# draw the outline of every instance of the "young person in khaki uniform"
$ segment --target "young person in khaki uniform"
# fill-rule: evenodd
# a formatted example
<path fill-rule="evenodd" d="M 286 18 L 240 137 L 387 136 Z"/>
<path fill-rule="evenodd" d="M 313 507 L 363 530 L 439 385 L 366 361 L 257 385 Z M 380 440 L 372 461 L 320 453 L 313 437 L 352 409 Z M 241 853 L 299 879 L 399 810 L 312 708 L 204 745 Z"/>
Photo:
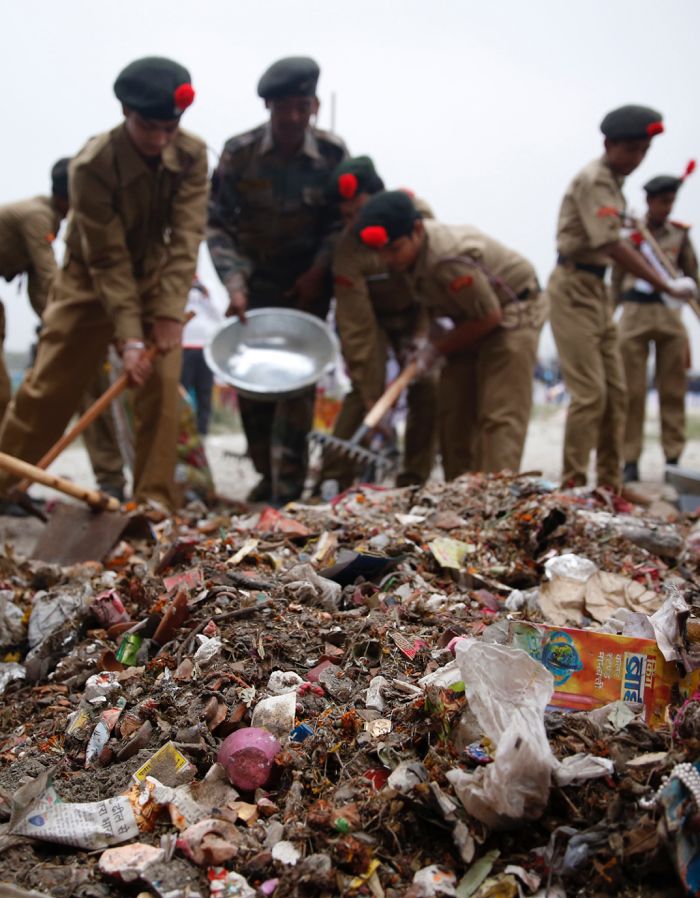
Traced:
<path fill-rule="evenodd" d="M 551 306 L 550 318 L 565 384 L 571 398 L 566 420 L 562 479 L 566 486 L 586 485 L 590 452 L 596 448 L 597 482 L 617 490 L 621 484 L 623 434 L 626 406 L 625 380 L 616 327 L 612 319 L 613 305 L 605 281 L 608 266 L 612 260 L 629 272 L 648 281 L 654 289 L 664 290 L 668 287 L 639 253 L 621 239 L 625 208 L 622 186 L 625 177 L 633 172 L 644 159 L 653 137 L 663 131 L 660 114 L 644 106 L 624 106 L 606 115 L 601 125 L 604 140 L 604 155 L 588 164 L 571 182 L 562 201 L 557 230 L 558 263 L 546 287 Z M 688 294 L 679 287 L 669 287 L 667 292 L 675 292 L 681 299 Z"/>
<path fill-rule="evenodd" d="M 95 374 L 111 341 L 116 340 L 125 369 L 134 385 L 135 441 L 134 494 L 137 500 L 153 499 L 171 507 L 175 501 L 174 475 L 179 416 L 178 407 L 182 320 L 205 223 L 207 192 L 207 148 L 200 139 L 179 129 L 180 117 L 195 97 L 187 70 L 167 58 L 145 58 L 130 64 L 117 78 L 114 88 L 126 118 L 120 126 L 89 141 L 73 160 L 70 169 L 71 213 L 68 224 L 64 264 L 56 279 L 44 321 L 35 364 L 9 408 L 0 435 L 0 450 L 34 463 L 59 437 L 79 403 L 86 384 Z M 152 365 L 146 356 L 146 340 L 155 343 L 161 352 Z M 0 491 L 10 487 L 11 477 L 0 475 Z"/>
<path fill-rule="evenodd" d="M 0 276 L 9 281 L 22 274 L 28 274 L 27 288 L 30 302 L 36 314 L 41 317 L 45 308 L 49 291 L 57 270 L 57 266 L 52 244 L 68 209 L 68 157 L 57 161 L 51 171 L 52 193 L 50 197 L 41 195 L 33 198 L 5 205 L 0 207 Z M 11 399 L 11 386 L 2 351 L 6 330 L 5 307 L 0 301 L 0 422 Z"/>
<path fill-rule="evenodd" d="M 213 178 L 207 233 L 208 246 L 217 274 L 229 293 L 230 302 L 226 315 L 238 315 L 244 322 L 247 309 L 266 307 L 297 308 L 326 318 L 331 296 L 329 235 L 341 226 L 325 193 L 331 172 L 348 154 L 342 139 L 311 125 L 320 105 L 315 93 L 320 72 L 317 62 L 307 57 L 290 57 L 275 62 L 261 77 L 257 90 L 271 116 L 268 123 L 227 140 Z M 271 403 L 239 396 L 238 402 L 250 457 L 261 478 L 248 496 L 249 500 L 281 504 L 299 498 L 304 488 L 308 459 L 307 437 L 313 423 L 315 386 L 292 398 Z"/>
<path fill-rule="evenodd" d="M 329 190 L 334 201 L 338 203 L 345 227 L 335 246 L 333 254 L 334 289 L 336 301 L 335 313 L 342 351 L 352 386 L 351 392 L 346 396 L 334 428 L 334 435 L 341 439 L 350 439 L 361 423 L 364 416 L 385 390 L 387 360 L 391 350 L 402 368 L 413 348 L 420 321 L 424 317 L 404 275 L 387 268 L 378 254 L 362 243 L 354 232 L 354 225 L 360 210 L 371 197 L 385 188 L 369 156 L 351 158 L 340 164 L 333 174 Z M 396 479 L 397 486 L 422 484 L 429 478 L 434 462 L 436 443 L 437 397 L 435 371 L 413 381 L 407 391 L 407 417 L 402 467 Z M 324 454 L 320 483 L 336 480 L 339 490 L 351 485 L 355 472 L 354 462 L 341 453 L 328 449 Z M 432 212 L 426 204 L 416 199 L 416 207 L 424 218 L 432 218 Z"/>
<path fill-rule="evenodd" d="M 665 304 L 660 293 L 643 281 L 623 272 L 621 280 L 616 270 L 613 280 L 619 288 L 620 297 L 624 304 L 619 326 L 621 348 L 627 385 L 628 397 L 624 444 L 624 464 L 623 480 L 627 482 L 639 480 L 638 462 L 642 449 L 647 387 L 647 366 L 649 346 L 653 341 L 655 349 L 655 379 L 659 397 L 661 424 L 661 442 L 667 464 L 677 464 L 685 445 L 685 427 L 686 363 L 688 336 L 682 321 L 681 310 Z M 653 178 L 644 185 L 647 198 L 646 225 L 666 257 L 680 272 L 698 282 L 698 261 L 689 234 L 689 226 L 670 219 L 677 193 L 685 178 L 694 168 L 689 165 L 689 171 L 682 177 L 663 175 Z M 633 242 L 641 242 L 641 235 L 632 234 Z"/>
<path fill-rule="evenodd" d="M 362 208 L 355 228 L 361 240 L 378 252 L 384 264 L 392 270 L 407 274 L 414 294 L 433 318 L 449 317 L 454 323 L 454 329 L 427 343 L 418 353 L 419 364 L 427 370 L 439 355 L 447 356 L 440 383 L 440 441 L 446 478 L 451 479 L 468 470 L 494 471 L 519 469 L 532 403 L 532 384 L 539 334 L 546 317 L 546 300 L 540 292 L 534 268 L 528 260 L 472 226 L 452 226 L 422 219 L 408 195 L 400 191 L 377 194 Z"/>

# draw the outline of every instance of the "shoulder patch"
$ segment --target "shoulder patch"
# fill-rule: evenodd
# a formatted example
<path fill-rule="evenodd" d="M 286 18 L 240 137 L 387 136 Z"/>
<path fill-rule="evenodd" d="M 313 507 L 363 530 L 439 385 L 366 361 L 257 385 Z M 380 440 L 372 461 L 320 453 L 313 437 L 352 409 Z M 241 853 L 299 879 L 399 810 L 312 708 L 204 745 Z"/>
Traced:
<path fill-rule="evenodd" d="M 49 232 L 45 235 L 47 243 L 51 244 L 56 240 L 56 236 L 53 232 Z"/>
<path fill-rule="evenodd" d="M 261 138 L 265 125 L 260 126 L 230 138 L 225 142 L 224 149 L 230 153 L 235 153 L 244 148 L 252 146 L 255 142 Z"/>
<path fill-rule="evenodd" d="M 598 209 L 596 213 L 597 217 L 601 218 L 610 217 L 621 217 L 621 212 L 614 207 L 608 206 L 603 206 Z"/>
<path fill-rule="evenodd" d="M 462 275 L 452 280 L 449 285 L 448 289 L 453 293 L 457 293 L 462 289 L 470 287 L 474 280 L 472 275 Z"/>
<path fill-rule="evenodd" d="M 313 132 L 317 140 L 323 141 L 336 147 L 344 152 L 348 152 L 344 140 L 333 132 L 323 130 L 314 127 Z"/>
<path fill-rule="evenodd" d="M 352 279 L 346 276 L 342 275 L 336 275 L 334 278 L 334 283 L 338 286 L 348 287 L 352 287 L 353 283 Z"/>
<path fill-rule="evenodd" d="M 80 149 L 71 162 L 71 168 L 76 168 L 97 158 L 104 152 L 110 150 L 112 139 L 112 132 L 110 131 L 91 137 L 84 146 Z"/>
<path fill-rule="evenodd" d="M 691 226 L 690 224 L 685 223 L 675 220 L 669 220 L 669 224 L 681 230 L 686 230 L 684 231 L 690 230 Z"/>
<path fill-rule="evenodd" d="M 183 129 L 178 129 L 178 146 L 187 153 L 193 156 L 197 156 L 202 150 L 206 150 L 206 144 L 203 139 L 193 133 Z"/>

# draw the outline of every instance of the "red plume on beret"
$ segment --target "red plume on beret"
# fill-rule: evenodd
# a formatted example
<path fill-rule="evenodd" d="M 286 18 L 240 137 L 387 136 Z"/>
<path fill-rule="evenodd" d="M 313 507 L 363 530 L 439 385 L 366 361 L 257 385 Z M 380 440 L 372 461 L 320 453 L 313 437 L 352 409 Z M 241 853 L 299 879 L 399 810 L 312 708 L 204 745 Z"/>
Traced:
<path fill-rule="evenodd" d="M 389 242 L 389 237 L 386 229 L 382 226 L 367 226 L 360 231 L 360 237 L 363 243 L 372 248 L 380 248 L 386 246 Z"/>
<path fill-rule="evenodd" d="M 352 199 L 356 194 L 358 189 L 359 183 L 356 175 L 352 173 L 346 172 L 338 176 L 338 190 L 341 197 L 345 199 Z"/>
<path fill-rule="evenodd" d="M 646 128 L 646 132 L 649 137 L 652 137 L 660 134 L 664 132 L 664 126 L 661 121 L 657 121 L 649 124 Z"/>
<path fill-rule="evenodd" d="M 174 92 L 174 99 L 175 105 L 178 110 L 183 111 L 189 107 L 193 103 L 195 96 L 195 91 L 190 83 L 183 83 L 178 86 Z"/>
<path fill-rule="evenodd" d="M 684 173 L 681 180 L 684 180 L 695 171 L 696 167 L 696 160 L 690 160 L 687 165 Z"/>

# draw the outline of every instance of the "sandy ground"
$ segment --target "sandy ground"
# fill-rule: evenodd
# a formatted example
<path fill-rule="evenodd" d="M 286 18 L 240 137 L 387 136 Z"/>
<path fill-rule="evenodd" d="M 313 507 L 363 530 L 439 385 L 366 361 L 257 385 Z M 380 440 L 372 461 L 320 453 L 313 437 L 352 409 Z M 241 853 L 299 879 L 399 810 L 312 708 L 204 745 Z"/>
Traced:
<path fill-rule="evenodd" d="M 545 478 L 558 481 L 561 471 L 561 458 L 566 410 L 565 406 L 543 405 L 536 408 L 529 429 L 522 466 L 523 471 L 540 470 Z M 219 433 L 206 437 L 206 449 L 219 494 L 235 500 L 243 500 L 257 478 L 251 463 L 245 457 L 245 438 L 239 433 Z M 645 448 L 640 464 L 643 481 L 657 483 L 663 480 L 663 456 L 659 442 L 659 422 L 652 398 L 645 427 Z M 19 554 L 28 554 L 44 524 L 34 519 L 17 519 L 0 516 L 0 546 L 10 547 Z M 86 451 L 80 443 L 69 449 L 50 467 L 49 471 L 87 486 L 94 486 L 95 482 Z M 700 439 L 690 439 L 682 460 L 683 467 L 700 470 Z M 57 494 L 49 489 L 34 485 L 32 495 L 55 499 Z M 699 422 L 700 410 L 691 410 L 690 421 Z"/>

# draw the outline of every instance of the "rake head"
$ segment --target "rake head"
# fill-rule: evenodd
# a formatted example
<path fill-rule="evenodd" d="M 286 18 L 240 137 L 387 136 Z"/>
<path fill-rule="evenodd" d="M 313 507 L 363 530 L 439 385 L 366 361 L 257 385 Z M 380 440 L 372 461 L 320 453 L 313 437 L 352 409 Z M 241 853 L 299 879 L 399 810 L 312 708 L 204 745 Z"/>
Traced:
<path fill-rule="evenodd" d="M 351 440 L 344 440 L 332 435 L 312 431 L 309 435 L 309 441 L 318 445 L 325 449 L 330 449 L 338 452 L 358 463 L 374 470 L 378 479 L 387 475 L 395 465 L 395 458 L 366 448 Z"/>

